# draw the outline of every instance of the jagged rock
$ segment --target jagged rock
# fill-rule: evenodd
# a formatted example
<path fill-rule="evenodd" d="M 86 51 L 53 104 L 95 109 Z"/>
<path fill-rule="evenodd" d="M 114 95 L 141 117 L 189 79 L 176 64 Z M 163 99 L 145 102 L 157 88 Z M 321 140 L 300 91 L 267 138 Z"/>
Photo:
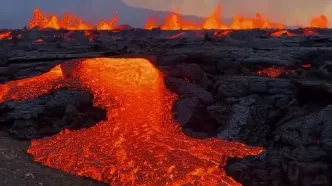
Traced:
<path fill-rule="evenodd" d="M 205 104 L 209 104 L 213 103 L 214 99 L 211 93 L 210 93 L 199 86 L 195 84 L 187 82 L 187 81 L 180 79 L 172 77 L 166 77 L 165 79 L 165 83 L 167 87 L 167 88 L 176 93 L 179 95 L 191 95 L 198 98 Z"/>
<path fill-rule="evenodd" d="M 315 36 L 309 36 L 311 37 L 307 37 L 302 41 L 300 43 L 301 45 L 307 47 L 313 47 L 332 46 L 332 41 L 329 37 Z"/>
<path fill-rule="evenodd" d="M 188 81 L 198 85 L 204 89 L 208 89 L 207 88 L 209 85 L 209 80 L 206 74 L 201 68 L 199 65 L 195 64 L 189 64 L 187 65 L 182 65 L 176 68 L 171 69 L 168 73 L 168 76 L 171 77 L 175 77 L 184 79 L 188 80 Z"/>
<path fill-rule="evenodd" d="M 12 136 L 21 139 L 34 139 L 55 134 L 66 128 L 76 129 L 91 126 L 97 122 L 106 118 L 106 114 L 103 110 L 92 106 L 92 95 L 86 92 L 62 90 L 49 95 L 41 96 L 38 98 L 30 100 L 18 101 L 14 101 L 2 103 L 0 107 L 2 111 L 0 117 L 0 124 L 6 125 L 6 127 Z"/>
<path fill-rule="evenodd" d="M 321 133 L 320 142 L 322 146 L 323 149 L 330 154 L 332 154 L 332 105 L 331 105 L 327 107 L 322 111 L 322 114 L 323 128 Z"/>
<path fill-rule="evenodd" d="M 234 73 L 234 71 L 236 71 L 239 65 L 239 62 L 235 61 L 235 59 L 231 58 L 227 58 L 225 59 L 224 59 L 216 64 L 216 67 L 219 72 L 225 74 L 230 71 Z"/>
<path fill-rule="evenodd" d="M 232 140 L 238 140 L 251 145 L 266 145 L 269 137 L 268 135 L 271 129 L 271 123 L 274 123 L 280 119 L 281 113 L 277 110 L 279 109 L 287 104 L 291 98 L 288 96 L 284 95 L 266 96 L 252 95 L 247 97 L 239 98 L 237 102 L 232 103 L 228 105 L 228 112 L 223 111 L 223 115 L 222 119 L 217 121 L 223 124 L 224 128 L 218 132 L 218 137 L 225 139 Z M 218 107 L 222 110 L 225 109 Z M 225 117 L 227 119 L 225 122 Z"/>
<path fill-rule="evenodd" d="M 186 66 L 182 69 L 182 74 L 184 78 L 200 86 L 204 89 L 206 89 L 209 85 L 209 81 L 206 74 L 205 73 L 197 64 L 190 64 Z"/>
<path fill-rule="evenodd" d="M 297 80 L 295 81 L 294 81 L 299 88 L 311 90 L 322 91 L 324 91 L 330 94 L 331 92 L 332 94 L 332 85 L 329 83 L 324 81 L 316 80 Z"/>
<path fill-rule="evenodd" d="M 217 90 L 218 96 L 225 97 L 242 97 L 247 96 L 253 94 L 282 94 L 289 95 L 294 94 L 295 90 L 291 83 L 291 81 L 286 79 L 271 79 L 267 77 L 247 76 L 235 76 L 226 78 L 216 82 L 214 86 Z"/>
<path fill-rule="evenodd" d="M 324 49 L 316 48 L 314 49 L 316 50 L 312 50 L 305 53 L 301 53 L 301 55 L 296 57 L 301 61 L 311 64 L 311 66 L 315 67 L 319 67 L 324 64 L 325 61 L 331 61 L 332 59 L 332 54 L 330 49 L 326 49 L 325 47 Z"/>
<path fill-rule="evenodd" d="M 231 108 L 231 112 L 234 113 L 231 117 L 226 125 L 226 128 L 219 133 L 218 132 L 218 137 L 221 138 L 233 140 L 237 140 L 239 138 L 239 134 L 243 125 L 246 125 L 250 116 L 249 105 L 251 103 L 245 103 L 243 104 L 236 104 Z"/>
<path fill-rule="evenodd" d="M 252 56 L 245 59 L 243 60 L 243 64 L 248 65 L 253 65 L 270 66 L 274 66 L 272 65 L 279 66 L 287 66 L 290 64 L 286 61 L 282 60 L 273 58 L 265 57 L 260 57 Z"/>
<path fill-rule="evenodd" d="M 331 103 L 332 103 L 332 84 L 327 81 L 323 80 L 313 79 L 301 79 L 297 80 L 293 80 L 294 84 L 297 88 L 297 98 L 299 102 L 304 103 L 310 103 L 308 102 L 317 103 L 321 103 L 325 105 Z"/>
<path fill-rule="evenodd" d="M 209 113 L 205 105 L 207 104 L 211 104 L 214 100 L 211 94 L 205 90 L 201 86 L 191 83 L 184 80 L 172 77 L 166 77 L 165 82 L 167 87 L 172 91 L 176 93 L 180 96 L 178 100 L 174 103 L 173 109 L 175 120 L 182 126 L 189 129 L 194 132 L 199 132 L 207 134 L 211 136 L 215 136 L 220 125 Z"/>
<path fill-rule="evenodd" d="M 332 62 L 328 61 L 325 61 L 324 65 L 323 65 L 317 70 L 318 72 L 317 76 L 328 80 L 332 80 Z"/>
<path fill-rule="evenodd" d="M 329 119 L 331 114 L 331 105 L 322 109 L 312 107 L 308 110 L 296 113 L 302 113 L 302 116 L 290 113 L 293 117 L 286 122 L 279 124 L 274 133 L 274 140 L 270 143 L 265 152 L 257 157 L 247 157 L 242 160 L 236 159 L 230 160 L 226 172 L 233 176 L 242 183 L 246 183 L 246 185 L 256 185 L 252 183 L 260 183 L 257 185 L 322 185 L 327 186 L 331 181 L 332 169 L 329 158 L 331 155 L 329 140 L 332 135 L 329 130 L 331 123 Z M 266 170 L 265 176 L 262 176 L 260 170 Z M 327 148 L 321 148 L 325 146 Z M 244 178 L 242 175 L 246 175 Z"/>
<path fill-rule="evenodd" d="M 217 130 L 221 124 L 213 117 L 209 113 L 206 107 L 200 98 L 193 95 L 184 94 L 174 103 L 173 110 L 174 114 L 174 118 L 183 128 L 187 129 L 192 132 L 187 133 L 191 135 L 196 134 L 199 136 L 216 136 Z M 198 136 L 193 136 L 196 137 Z"/>
<path fill-rule="evenodd" d="M 173 108 L 174 116 L 175 119 L 180 125 L 185 126 L 189 123 L 190 119 L 192 118 L 196 108 L 199 105 L 200 101 L 197 97 L 189 97 L 185 98 L 181 98 L 177 101 L 175 103 Z"/>

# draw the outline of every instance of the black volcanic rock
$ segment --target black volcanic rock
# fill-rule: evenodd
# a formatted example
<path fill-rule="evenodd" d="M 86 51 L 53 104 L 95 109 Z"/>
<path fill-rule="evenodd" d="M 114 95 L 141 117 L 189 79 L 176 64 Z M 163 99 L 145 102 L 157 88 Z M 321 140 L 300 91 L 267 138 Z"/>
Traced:
<path fill-rule="evenodd" d="M 106 120 L 106 112 L 103 110 L 92 106 L 92 95 L 88 93 L 77 91 L 62 90 L 49 95 L 41 96 L 35 99 L 20 101 L 11 101 L 0 104 L 0 108 L 1 112 L 0 117 L 0 126 L 5 127 L 13 137 L 20 139 L 32 139 L 41 138 L 46 136 L 55 134 L 66 128 L 77 129 L 91 126 L 101 120 Z"/>
<path fill-rule="evenodd" d="M 165 79 L 165 83 L 167 87 L 167 88 L 176 93 L 179 95 L 186 95 L 194 97 L 196 97 L 203 103 L 207 104 L 212 103 L 214 99 L 213 98 L 212 94 L 205 90 L 201 87 L 195 84 L 187 82 L 187 81 L 180 79 L 172 77 L 166 77 Z"/>
<path fill-rule="evenodd" d="M 269 95 L 279 94 L 290 95 L 295 93 L 295 89 L 292 85 L 290 80 L 284 79 L 272 79 L 267 77 L 247 76 L 235 76 L 231 77 L 224 78 L 216 82 L 214 86 L 219 96 L 226 97 L 242 97 L 254 94 L 271 94 Z"/>
<path fill-rule="evenodd" d="M 294 108 L 298 111 L 290 110 L 288 116 L 292 115 L 294 119 L 287 121 L 278 124 L 274 131 L 271 145 L 267 148 L 265 153 L 256 157 L 247 157 L 242 160 L 230 160 L 229 165 L 226 170 L 228 174 L 234 177 L 245 185 L 302 185 L 320 185 L 325 186 L 330 185 L 331 181 L 332 169 L 330 157 L 331 155 L 331 143 L 332 133 L 330 132 L 332 124 L 330 118 L 332 113 L 331 106 L 328 106 L 319 111 L 318 107 L 314 109 Z"/>

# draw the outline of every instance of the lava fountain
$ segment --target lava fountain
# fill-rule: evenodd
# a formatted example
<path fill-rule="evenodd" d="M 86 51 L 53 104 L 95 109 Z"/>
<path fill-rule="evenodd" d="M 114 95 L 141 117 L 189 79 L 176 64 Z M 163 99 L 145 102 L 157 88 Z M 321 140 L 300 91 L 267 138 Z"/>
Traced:
<path fill-rule="evenodd" d="M 182 133 L 181 129 L 173 119 L 172 106 L 177 97 L 166 89 L 163 80 L 163 74 L 156 69 L 148 60 L 139 58 L 96 58 L 92 59 L 82 59 L 69 61 L 55 67 L 48 72 L 31 78 L 13 81 L 0 85 L 0 101 L 30 99 L 56 90 L 60 88 L 79 89 L 92 92 L 94 96 L 93 105 L 107 110 L 107 121 L 100 122 L 92 127 L 75 130 L 64 130 L 57 135 L 32 141 L 27 152 L 33 156 L 35 161 L 40 162 L 44 165 L 62 170 L 75 175 L 88 177 L 108 184 L 117 185 L 204 185 L 208 186 L 219 185 L 241 185 L 227 175 L 222 167 L 226 165 L 226 160 L 230 157 L 243 157 L 247 155 L 256 155 L 262 152 L 262 148 L 249 147 L 237 142 L 228 142 L 224 140 L 215 138 L 203 139 L 197 139 L 191 138 Z"/>

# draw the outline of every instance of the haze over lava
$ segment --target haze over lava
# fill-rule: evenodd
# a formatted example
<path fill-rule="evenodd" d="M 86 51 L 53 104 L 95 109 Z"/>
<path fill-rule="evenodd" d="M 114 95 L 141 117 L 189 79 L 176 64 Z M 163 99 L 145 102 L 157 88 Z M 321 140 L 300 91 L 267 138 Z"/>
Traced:
<path fill-rule="evenodd" d="M 97 59 L 74 60 L 55 67 L 51 71 L 35 77 L 9 82 L 0 86 L 0 101 L 30 99 L 63 87 L 88 90 L 94 94 L 94 105 L 107 110 L 107 121 L 103 121 L 90 128 L 86 128 L 78 130 L 65 130 L 57 135 L 38 140 L 33 140 L 28 150 L 35 160 L 45 165 L 65 171 L 76 175 L 89 177 L 107 183 L 117 185 L 176 185 L 189 184 L 210 186 L 223 184 L 230 185 L 241 185 L 226 175 L 222 168 L 229 157 L 243 157 L 247 155 L 258 155 L 263 149 L 250 147 L 237 142 L 227 142 L 223 140 L 214 138 L 206 139 L 194 139 L 183 134 L 179 126 L 174 121 L 171 109 L 176 97 L 165 88 L 163 81 L 163 75 L 147 60 L 138 58 L 134 59 L 122 59 L 97 58 Z"/>

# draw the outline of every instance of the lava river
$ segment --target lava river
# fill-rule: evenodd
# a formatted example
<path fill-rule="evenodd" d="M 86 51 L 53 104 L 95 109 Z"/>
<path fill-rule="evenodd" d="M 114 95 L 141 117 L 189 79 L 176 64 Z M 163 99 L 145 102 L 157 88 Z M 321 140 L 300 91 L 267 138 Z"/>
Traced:
<path fill-rule="evenodd" d="M 107 121 L 100 122 L 92 127 L 78 130 L 64 130 L 56 135 L 32 141 L 27 152 L 33 156 L 34 160 L 50 167 L 56 168 L 75 175 L 88 177 L 108 184 L 117 185 L 204 185 L 208 186 L 219 185 L 241 185 L 227 175 L 222 167 L 226 164 L 227 157 L 243 157 L 247 155 L 256 155 L 262 152 L 262 148 L 246 146 L 238 142 L 228 142 L 217 138 L 203 139 L 193 139 L 182 133 L 181 129 L 173 119 L 172 106 L 177 97 L 166 89 L 163 80 L 163 75 L 147 59 L 133 58 L 129 59 L 119 58 L 97 58 L 95 59 L 83 59 L 69 61 L 55 67 L 48 72 L 31 78 L 13 81 L 0 85 L 0 101 L 30 99 L 63 88 L 86 90 L 92 92 L 94 96 L 93 102 L 96 106 L 107 110 Z"/>

